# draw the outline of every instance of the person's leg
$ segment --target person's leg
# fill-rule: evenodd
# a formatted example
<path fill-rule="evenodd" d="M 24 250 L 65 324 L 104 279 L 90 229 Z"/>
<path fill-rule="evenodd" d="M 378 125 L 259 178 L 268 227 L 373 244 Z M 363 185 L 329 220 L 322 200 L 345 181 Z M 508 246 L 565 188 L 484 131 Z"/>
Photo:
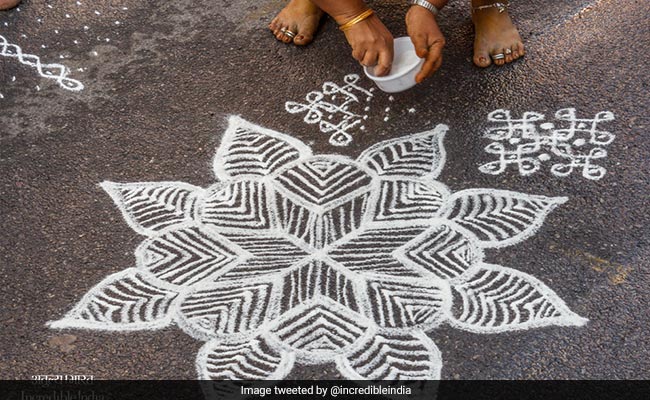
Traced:
<path fill-rule="evenodd" d="M 492 64 L 501 65 L 511 62 L 521 57 L 525 54 L 525 50 L 521 38 L 508 13 L 507 7 L 508 0 L 471 0 L 472 12 L 472 19 L 475 29 L 474 52 L 473 62 L 480 67 L 486 67 Z M 498 6 L 499 4 L 506 5 L 505 7 Z"/>
<path fill-rule="evenodd" d="M 274 18 L 269 27 L 277 39 L 286 43 L 294 43 L 298 45 L 305 45 L 311 42 L 319 24 L 323 11 L 309 0 L 290 0 L 283 10 Z M 290 36 L 284 34 L 283 29 L 288 30 L 296 34 L 292 39 Z"/>
<path fill-rule="evenodd" d="M 7 10 L 12 8 L 16 6 L 20 3 L 21 0 L 0 0 L 0 10 Z"/>

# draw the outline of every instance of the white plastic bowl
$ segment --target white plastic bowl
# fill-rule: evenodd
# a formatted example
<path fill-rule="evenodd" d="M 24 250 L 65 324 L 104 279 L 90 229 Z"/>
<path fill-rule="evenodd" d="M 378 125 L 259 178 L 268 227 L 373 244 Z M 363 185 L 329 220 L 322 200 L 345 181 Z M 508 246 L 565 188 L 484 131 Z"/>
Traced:
<path fill-rule="evenodd" d="M 365 74 L 384 92 L 393 93 L 404 91 L 416 85 L 415 77 L 420 70 L 424 60 L 416 55 L 414 47 L 409 37 L 401 37 L 394 39 L 394 57 L 390 73 L 387 75 L 379 77 L 374 75 L 374 67 L 364 67 Z"/>

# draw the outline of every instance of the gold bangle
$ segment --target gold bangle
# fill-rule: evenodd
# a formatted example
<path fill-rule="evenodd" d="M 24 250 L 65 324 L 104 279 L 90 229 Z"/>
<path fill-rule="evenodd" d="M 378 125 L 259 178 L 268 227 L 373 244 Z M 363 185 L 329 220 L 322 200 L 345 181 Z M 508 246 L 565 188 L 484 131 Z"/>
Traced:
<path fill-rule="evenodd" d="M 367 9 L 367 10 L 358 15 L 347 22 L 339 26 L 340 31 L 345 31 L 349 29 L 354 25 L 366 19 L 372 15 L 373 15 L 374 11 L 371 9 Z"/>

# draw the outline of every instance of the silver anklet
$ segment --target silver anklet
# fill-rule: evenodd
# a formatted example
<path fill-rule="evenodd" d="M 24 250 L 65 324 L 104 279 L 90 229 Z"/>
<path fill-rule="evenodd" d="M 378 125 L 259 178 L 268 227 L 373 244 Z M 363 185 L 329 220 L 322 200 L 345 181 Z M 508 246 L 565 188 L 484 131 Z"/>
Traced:
<path fill-rule="evenodd" d="M 472 7 L 472 12 L 480 11 L 480 10 L 484 9 L 493 8 L 497 8 L 499 12 L 499 13 L 503 13 L 505 10 L 506 12 L 509 7 L 509 2 L 501 3 L 503 2 L 496 2 L 496 3 L 485 5 L 474 7 Z"/>

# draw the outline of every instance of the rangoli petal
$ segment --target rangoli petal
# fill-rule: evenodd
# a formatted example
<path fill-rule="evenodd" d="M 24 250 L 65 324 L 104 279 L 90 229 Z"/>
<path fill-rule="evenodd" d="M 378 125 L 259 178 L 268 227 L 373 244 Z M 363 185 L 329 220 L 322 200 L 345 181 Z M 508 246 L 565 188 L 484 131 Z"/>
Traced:
<path fill-rule="evenodd" d="M 313 247 L 320 248 L 335 241 L 360 228 L 368 207 L 368 199 L 370 198 L 373 180 L 369 173 L 354 162 L 344 157 L 324 156 L 316 156 L 285 169 L 276 175 L 272 181 L 276 192 L 276 207 L 278 218 L 278 223 L 283 230 Z"/>
<path fill-rule="evenodd" d="M 264 275 L 274 275 L 279 272 L 288 268 L 309 256 L 309 251 L 305 250 L 286 238 L 279 232 L 262 233 L 258 232 L 248 232 L 244 233 L 232 232 L 223 232 L 222 234 L 249 254 L 243 262 L 239 263 L 219 278 L 220 280 L 231 279 L 249 279 Z"/>
<path fill-rule="evenodd" d="M 421 227 L 410 227 L 388 226 L 386 227 L 359 231 L 348 237 L 344 241 L 338 242 L 328 250 L 328 254 L 331 258 L 351 271 L 359 273 L 370 273 L 382 275 L 410 277 L 423 277 L 422 271 L 407 267 L 395 257 L 394 253 L 396 249 L 412 240 L 427 228 Z"/>
<path fill-rule="evenodd" d="M 407 180 L 398 179 L 394 180 L 381 180 L 380 187 L 377 197 L 373 218 L 373 222 L 379 222 L 398 221 L 403 223 L 410 222 L 425 221 L 436 216 L 438 212 L 445 200 L 449 195 L 449 191 L 444 185 L 437 182 L 428 182 L 420 180 Z"/>
<path fill-rule="evenodd" d="M 565 197 L 550 197 L 531 195 L 511 191 L 487 189 L 472 189 L 456 192 L 450 197 L 441 214 L 471 232 L 478 238 L 480 245 L 486 248 L 495 248 L 507 246 L 520 242 L 533 235 L 542 225 L 546 216 L 555 208 L 569 199 Z"/>
<path fill-rule="evenodd" d="M 229 118 L 228 126 L 213 162 L 214 170 L 217 177 L 223 180 L 244 176 L 259 178 L 266 176 L 289 163 L 311 155 L 311 149 L 299 140 L 284 134 L 255 125 L 237 116 L 233 116 Z"/>
<path fill-rule="evenodd" d="M 152 182 L 130 183 L 117 183 L 105 181 L 100 185 L 111 197 L 121 211 L 124 218 L 131 228 L 143 235 L 152 236 L 165 229 L 175 226 L 182 226 L 192 223 L 194 210 L 198 197 L 203 196 L 203 189 L 181 182 Z"/>
<path fill-rule="evenodd" d="M 270 320 L 274 312 L 273 289 L 278 283 L 268 279 L 254 281 L 233 281 L 196 285 L 191 292 L 185 295 L 179 307 L 178 325 L 188 334 L 200 340 L 209 340 L 216 337 L 234 336 L 253 331 Z"/>
<path fill-rule="evenodd" d="M 293 366 L 294 356 L 291 352 L 271 347 L 263 337 L 259 337 L 252 340 L 248 339 L 236 341 L 229 341 L 213 340 L 206 343 L 198 353 L 196 364 L 199 379 L 204 380 L 281 380 L 289 373 Z"/>
<path fill-rule="evenodd" d="M 561 326 L 580 326 L 585 324 L 587 320 L 572 312 L 560 298 L 542 282 L 526 273 L 496 265 L 484 264 L 472 269 L 462 276 L 451 281 L 455 299 L 455 309 L 450 317 L 449 323 L 456 328 L 476 333 L 495 333 L 554 325 Z"/>
<path fill-rule="evenodd" d="M 56 329 L 71 328 L 124 331 L 135 330 L 151 330 L 163 328 L 171 324 L 174 307 L 178 292 L 170 285 L 158 280 L 146 272 L 130 268 L 123 271 L 110 275 L 89 291 L 75 307 L 60 320 L 49 322 L 49 326 Z"/>
<path fill-rule="evenodd" d="M 336 354 L 341 354 L 362 338 L 374 334 L 369 328 L 375 325 L 359 314 L 342 305 L 337 301 L 325 296 L 319 296 L 317 299 L 303 303 L 282 314 L 272 327 L 270 333 L 272 340 L 284 348 L 295 351 L 301 362 L 320 363 L 331 361 Z"/>
<path fill-rule="evenodd" d="M 156 237 L 145 240 L 136 250 L 136 258 L 138 267 L 148 271 L 160 279 L 175 285 L 189 286 L 204 281 L 210 282 L 231 269 L 246 258 L 246 253 L 242 251 L 235 245 L 223 237 L 202 227 L 189 227 L 176 230 L 168 231 Z"/>
<path fill-rule="evenodd" d="M 448 286 L 444 281 L 433 279 L 385 277 L 375 277 L 365 276 L 368 303 L 366 304 L 365 311 L 373 321 L 381 327 L 388 328 L 403 328 L 418 327 L 426 330 L 430 330 L 440 325 L 446 318 L 451 306 L 451 294 Z"/>
<path fill-rule="evenodd" d="M 440 352 L 431 339 L 426 336 L 422 331 L 402 332 L 396 331 L 380 330 L 378 334 L 368 338 L 352 351 L 337 359 L 338 369 L 346 379 L 357 380 L 439 380 L 442 366 L 442 360 Z"/>
<path fill-rule="evenodd" d="M 283 170 L 274 177 L 274 182 L 278 190 L 286 196 L 293 198 L 298 202 L 307 206 L 315 207 L 330 208 L 348 201 L 359 193 L 364 193 L 369 190 L 372 180 L 372 176 L 355 162 L 345 157 L 327 156 L 314 156 Z"/>
<path fill-rule="evenodd" d="M 353 274 L 346 275 L 347 271 L 342 271 L 333 267 L 322 261 L 314 260 L 286 271 L 281 278 L 282 282 L 279 304 L 279 310 L 281 314 L 306 303 L 317 302 L 323 297 L 340 304 L 351 311 L 359 312 L 358 296 L 355 290 L 354 280 L 358 277 Z"/>
<path fill-rule="evenodd" d="M 432 130 L 404 137 L 381 142 L 369 148 L 360 155 L 358 159 L 359 163 L 368 167 L 382 177 L 386 176 L 407 178 L 420 177 L 434 179 L 438 176 L 445 163 L 445 152 L 442 142 L 448 127 L 440 123 Z"/>
<path fill-rule="evenodd" d="M 459 276 L 472 266 L 482 261 L 483 257 L 482 249 L 476 245 L 476 240 L 469 234 L 461 232 L 463 229 L 448 221 L 438 220 L 433 226 L 393 252 L 394 257 L 406 267 L 423 276 L 433 276 L 440 279 L 449 279 Z"/>
<path fill-rule="evenodd" d="M 271 229 L 273 222 L 272 210 L 267 206 L 272 202 L 273 194 L 267 189 L 267 185 L 262 182 L 246 180 L 241 180 L 235 182 L 219 183 L 209 188 L 198 206 L 198 219 L 203 223 L 215 226 L 221 229 L 237 231 Z"/>

